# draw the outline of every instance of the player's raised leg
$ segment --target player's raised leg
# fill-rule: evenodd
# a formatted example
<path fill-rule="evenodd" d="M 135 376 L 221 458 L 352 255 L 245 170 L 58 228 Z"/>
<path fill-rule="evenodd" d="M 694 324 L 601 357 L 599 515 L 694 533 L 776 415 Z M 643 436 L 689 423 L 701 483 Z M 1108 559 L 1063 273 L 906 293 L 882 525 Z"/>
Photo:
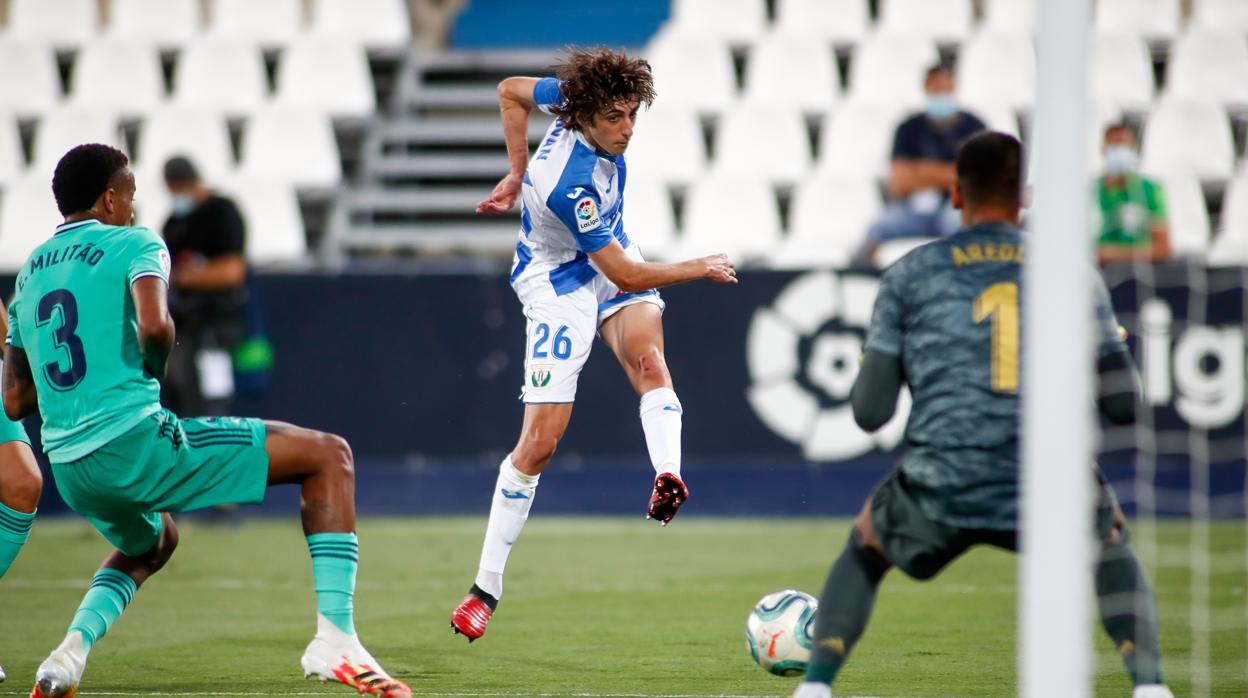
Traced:
<path fill-rule="evenodd" d="M 451 615 L 452 631 L 466 636 L 471 642 L 483 635 L 487 624 L 502 596 L 504 571 L 512 547 L 518 538 L 529 515 L 541 473 L 550 461 L 571 420 L 572 403 L 526 404 L 521 434 L 515 448 L 502 462 L 495 487 L 477 576 L 469 593 Z"/>
<path fill-rule="evenodd" d="M 8 429 L 14 432 L 13 439 L 0 444 L 0 579 L 4 576 L 24 545 L 30 534 L 42 488 L 42 477 L 30 446 L 24 439 L 26 434 L 19 423 L 11 422 L 0 415 L 0 430 Z M 5 681 L 5 673 L 0 666 L 0 682 Z M 20 438 L 15 435 L 18 430 L 22 430 Z"/>
<path fill-rule="evenodd" d="M 600 330 L 604 342 L 610 346 L 626 372 L 631 383 L 641 399 L 639 413 L 650 457 L 656 476 L 646 518 L 657 520 L 665 526 L 688 498 L 688 490 L 681 478 L 681 438 L 683 407 L 673 388 L 673 384 L 664 356 L 664 341 L 661 305 L 643 301 L 623 307 L 604 321 Z"/>

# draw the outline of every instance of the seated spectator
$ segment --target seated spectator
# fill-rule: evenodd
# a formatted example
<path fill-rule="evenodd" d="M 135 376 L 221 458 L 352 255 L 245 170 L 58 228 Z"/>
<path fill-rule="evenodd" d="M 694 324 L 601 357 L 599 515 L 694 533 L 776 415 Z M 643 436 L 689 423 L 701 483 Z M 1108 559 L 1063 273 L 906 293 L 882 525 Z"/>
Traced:
<path fill-rule="evenodd" d="M 867 239 L 856 257 L 859 262 L 869 263 L 877 247 L 884 242 L 900 238 L 937 237 L 954 233 L 961 225 L 960 214 L 951 207 L 949 194 L 956 179 L 954 163 L 960 146 L 968 137 L 986 129 L 984 123 L 975 116 L 959 109 L 954 97 L 954 77 L 950 67 L 937 65 L 927 71 L 925 81 L 926 103 L 924 111 L 910 116 L 896 129 L 888 183 L 889 203 L 880 219 L 869 229 Z"/>
<path fill-rule="evenodd" d="M 1139 157 L 1137 140 L 1133 132 L 1123 123 L 1115 123 L 1107 128 L 1104 134 L 1104 174 L 1096 181 L 1096 197 L 1099 215 L 1098 262 L 1102 264 L 1129 261 L 1166 261 L 1172 258 L 1163 191 L 1159 184 L 1138 174 Z"/>

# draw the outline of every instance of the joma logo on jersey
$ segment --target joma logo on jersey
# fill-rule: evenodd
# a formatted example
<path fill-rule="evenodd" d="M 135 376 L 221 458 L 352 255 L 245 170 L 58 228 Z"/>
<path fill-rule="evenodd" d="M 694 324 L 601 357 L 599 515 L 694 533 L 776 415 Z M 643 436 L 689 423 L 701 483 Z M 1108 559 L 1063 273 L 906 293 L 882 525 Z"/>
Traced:
<path fill-rule="evenodd" d="M 548 387 L 552 378 L 552 373 L 549 366 L 539 366 L 534 367 L 530 375 L 530 386 L 535 389 L 540 389 Z"/>

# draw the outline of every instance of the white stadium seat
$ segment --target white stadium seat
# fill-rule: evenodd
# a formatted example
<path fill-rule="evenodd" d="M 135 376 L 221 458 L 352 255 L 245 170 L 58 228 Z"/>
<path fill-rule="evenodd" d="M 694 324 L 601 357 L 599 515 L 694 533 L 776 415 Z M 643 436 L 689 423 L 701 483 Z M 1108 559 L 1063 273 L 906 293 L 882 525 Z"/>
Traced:
<path fill-rule="evenodd" d="M 635 178 L 629 176 L 624 194 L 627 205 L 624 220 L 624 230 L 629 239 L 640 246 L 641 251 L 647 259 L 658 260 L 666 259 L 668 254 L 677 243 L 675 214 L 670 194 L 666 186 L 654 179 L 645 177 Z"/>
<path fill-rule="evenodd" d="M 1192 29 L 1181 36 L 1172 47 L 1167 76 L 1167 94 L 1180 98 L 1202 101 L 1214 101 L 1227 105 L 1248 107 L 1248 39 L 1243 34 L 1222 30 Z"/>
<path fill-rule="evenodd" d="M 22 118 L 30 118 L 50 109 L 62 99 L 60 75 L 52 45 L 44 41 L 17 39 L 0 33 L 0 110 L 12 112 Z"/>
<path fill-rule="evenodd" d="M 997 102 L 990 102 L 981 104 L 963 104 L 959 105 L 961 109 L 970 113 L 981 120 L 989 130 L 999 131 L 1016 136 L 1020 136 L 1018 115 L 1010 105 Z"/>
<path fill-rule="evenodd" d="M 251 264 L 266 264 L 296 261 L 307 255 L 307 244 L 302 217 L 295 192 L 288 184 L 275 180 L 234 179 L 220 187 L 221 192 L 235 200 L 243 216 L 246 228 L 246 257 Z"/>
<path fill-rule="evenodd" d="M 174 78 L 174 104 L 185 107 L 219 111 L 232 116 L 252 113 L 266 102 L 269 90 L 263 57 L 256 43 L 246 40 L 209 39 L 190 42 L 183 51 Z"/>
<path fill-rule="evenodd" d="M 366 53 L 358 44 L 313 38 L 300 40 L 289 45 L 283 53 L 277 71 L 277 102 L 284 106 L 323 111 L 335 117 L 363 117 L 371 115 L 376 107 L 376 98 Z"/>
<path fill-rule="evenodd" d="M 745 100 L 750 103 L 797 108 L 807 112 L 825 113 L 839 101 L 841 91 L 837 69 L 831 47 L 822 39 L 809 36 L 771 33 L 753 47 L 746 66 L 745 85 Z"/>
<path fill-rule="evenodd" d="M 350 40 L 360 43 L 370 48 L 398 48 L 406 45 L 410 39 L 411 23 L 406 2 L 402 0 L 314 0 L 312 14 L 312 33 L 318 36 Z"/>
<path fill-rule="evenodd" d="M 1248 169 L 1244 169 L 1228 186 L 1223 204 L 1221 223 L 1221 229 L 1210 248 L 1208 259 L 1210 264 L 1222 266 L 1235 266 L 1248 265 Z"/>
<path fill-rule="evenodd" d="M 1196 0 L 1194 4 L 1193 17 L 1193 23 L 1200 26 L 1227 31 L 1236 31 L 1242 34 L 1248 33 L 1248 4 L 1241 0 Z"/>
<path fill-rule="evenodd" d="M 74 147 L 87 143 L 100 143 L 117 147 L 122 146 L 122 138 L 117 117 L 113 112 L 78 106 L 62 106 L 44 115 L 36 127 L 33 144 L 32 173 L 44 176 L 50 180 L 55 167 L 63 155 Z"/>
<path fill-rule="evenodd" d="M 25 158 L 23 154 L 17 120 L 10 114 L 0 112 L 0 189 L 7 182 L 14 180 L 25 170 Z"/>
<path fill-rule="evenodd" d="M 274 107 L 259 112 L 248 121 L 243 136 L 241 152 L 240 175 L 256 179 L 277 179 L 301 188 L 327 188 L 338 184 L 342 176 L 340 155 L 331 122 L 327 116 L 315 112 Z"/>
<path fill-rule="evenodd" d="M 1166 205 L 1171 249 L 1175 257 L 1204 256 L 1208 250 L 1210 237 L 1210 222 L 1200 182 L 1193 176 L 1173 175 L 1160 178 Z"/>
<path fill-rule="evenodd" d="M 163 171 L 153 172 L 136 172 L 136 193 L 134 203 L 136 225 L 147 227 L 157 232 L 161 232 L 169 216 L 172 205 L 171 198 L 163 179 Z"/>
<path fill-rule="evenodd" d="M 760 178 L 722 175 L 713 175 L 701 180 L 692 187 L 686 203 L 684 233 L 677 258 L 686 258 L 716 253 L 726 253 L 739 262 L 744 258 L 758 258 L 775 249 L 781 242 L 781 231 L 779 210 L 772 188 Z"/>
<path fill-rule="evenodd" d="M 1168 98 L 1161 101 L 1145 122 L 1142 146 L 1143 169 L 1155 175 L 1189 173 L 1204 179 L 1225 179 L 1232 175 L 1235 159 L 1230 122 L 1224 109 L 1215 103 L 1196 102 Z"/>
<path fill-rule="evenodd" d="M 776 27 L 786 34 L 804 34 L 839 43 L 856 43 L 868 33 L 870 22 L 869 10 L 867 0 L 777 0 Z"/>
<path fill-rule="evenodd" d="M 9 0 L 8 32 L 15 37 L 39 39 L 53 42 L 60 48 L 71 48 L 90 39 L 98 33 L 98 0 Z"/>
<path fill-rule="evenodd" d="M 1036 0 L 988 0 L 985 10 L 984 28 L 993 32 L 1015 35 L 1030 35 L 1034 30 L 1036 18 Z"/>
<path fill-rule="evenodd" d="M 883 198 L 877 182 L 872 178 L 863 177 L 818 175 L 803 182 L 796 190 L 792 203 L 788 238 L 782 247 L 768 259 L 773 266 L 784 268 L 800 268 L 812 266 L 844 266 L 865 240 L 867 231 L 883 210 Z"/>
<path fill-rule="evenodd" d="M 1180 22 L 1180 0 L 1099 0 L 1096 4 L 1096 24 L 1101 30 L 1132 33 L 1151 40 L 1170 39 L 1177 33 Z"/>
<path fill-rule="evenodd" d="M 278 47 L 295 39 L 303 29 L 304 21 L 302 0 L 213 0 L 212 7 L 210 33 L 215 36 L 258 42 L 267 47 Z"/>
<path fill-rule="evenodd" d="M 729 175 L 758 176 L 774 183 L 792 184 L 810 169 L 811 161 L 810 144 L 805 122 L 797 111 L 772 107 L 756 107 L 743 105 L 728 111 L 720 121 L 716 143 L 716 157 L 712 167 L 714 171 Z"/>
<path fill-rule="evenodd" d="M 828 118 L 823 126 L 817 171 L 821 173 L 865 177 L 882 177 L 887 174 L 896 129 L 908 115 L 906 109 L 897 105 L 864 103 L 849 101 Z"/>
<path fill-rule="evenodd" d="M 929 39 L 879 33 L 868 38 L 856 49 L 850 64 L 849 93 L 851 98 L 861 101 L 885 102 L 916 106 L 922 103 L 924 96 L 924 79 L 926 70 L 936 63 L 939 57 L 935 44 Z"/>
<path fill-rule="evenodd" d="M 199 33 L 201 24 L 200 3 L 196 0 L 111 0 L 109 16 L 108 36 L 121 40 L 150 42 L 167 49 L 179 47 Z"/>
<path fill-rule="evenodd" d="M 51 185 L 51 177 L 44 173 L 31 173 L 9 184 L 0 195 L 0 270 L 11 272 L 21 268 L 33 249 L 50 237 L 63 219 L 57 208 Z"/>
<path fill-rule="evenodd" d="M 672 0 L 672 18 L 668 29 L 680 35 L 703 35 L 737 43 L 751 42 L 763 33 L 766 25 L 766 8 L 764 0 Z"/>
<path fill-rule="evenodd" d="M 89 41 L 79 53 L 72 76 L 69 100 L 74 105 L 117 113 L 127 117 L 136 117 L 158 106 L 165 98 L 165 85 L 159 56 L 151 44 L 107 38 Z"/>
<path fill-rule="evenodd" d="M 1152 59 L 1146 43 L 1136 35 L 1118 33 L 1114 34 L 1099 32 L 1094 36 L 1092 63 L 1092 93 L 1097 100 L 1125 109 L 1136 111 L 1146 111 L 1154 99 L 1154 83 Z"/>
<path fill-rule="evenodd" d="M 204 180 L 211 185 L 217 183 L 233 171 L 233 158 L 229 134 L 225 119 L 217 112 L 168 106 L 152 112 L 142 125 L 138 138 L 136 168 L 144 177 L 145 181 L 163 171 L 164 164 L 170 157 L 183 156 L 191 160 Z"/>
<path fill-rule="evenodd" d="M 966 38 L 970 31 L 972 23 L 972 0 L 882 0 L 880 26 L 882 31 L 902 35 L 927 37 L 943 43 L 958 42 Z"/>
<path fill-rule="evenodd" d="M 689 184 L 706 170 L 707 160 L 703 132 L 697 115 L 690 109 L 667 106 L 665 99 L 661 104 L 639 114 L 626 155 L 631 182 L 644 177 L 666 183 Z"/>
<path fill-rule="evenodd" d="M 1008 104 L 1017 109 L 1028 109 L 1034 100 L 1036 80 L 1035 51 L 1030 37 L 999 34 L 985 32 L 977 35 L 963 46 L 957 65 L 957 95 L 965 103 L 982 103 L 995 102 Z"/>
<path fill-rule="evenodd" d="M 647 48 L 646 57 L 652 65 L 656 90 L 666 107 L 671 106 L 689 107 L 704 112 L 717 112 L 727 107 L 734 97 L 736 90 L 736 80 L 730 50 L 721 40 L 702 37 L 681 37 L 661 33 Z"/>

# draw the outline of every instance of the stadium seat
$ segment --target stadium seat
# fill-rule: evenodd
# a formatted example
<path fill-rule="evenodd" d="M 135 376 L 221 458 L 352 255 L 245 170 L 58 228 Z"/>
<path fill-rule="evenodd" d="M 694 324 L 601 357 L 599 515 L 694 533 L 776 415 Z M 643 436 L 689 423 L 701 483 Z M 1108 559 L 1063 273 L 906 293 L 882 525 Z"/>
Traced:
<path fill-rule="evenodd" d="M 1146 43 L 1137 36 L 1129 34 L 1113 34 L 1101 32 L 1094 36 L 1092 63 L 1092 94 L 1100 101 L 1131 111 L 1143 111 L 1148 109 L 1154 99 L 1154 82 L 1152 60 Z"/>
<path fill-rule="evenodd" d="M 303 29 L 304 23 L 302 0 L 265 0 L 259 3 L 253 0 L 213 0 L 212 5 L 210 33 L 215 36 L 258 42 L 267 48 L 275 48 L 293 41 Z"/>
<path fill-rule="evenodd" d="M 136 170 L 145 178 L 158 176 L 168 158 L 181 155 L 190 158 L 205 181 L 211 185 L 219 182 L 233 170 L 233 157 L 229 133 L 224 117 L 217 112 L 173 106 L 166 106 L 151 113 L 142 125 L 138 140 Z"/>
<path fill-rule="evenodd" d="M 1175 257 L 1203 257 L 1208 250 L 1210 238 L 1210 222 L 1201 185 L 1194 176 L 1172 175 L 1159 178 L 1166 204 L 1171 248 Z"/>
<path fill-rule="evenodd" d="M 677 243 L 675 213 L 667 186 L 652 178 L 634 178 L 629 176 L 624 196 L 626 203 L 624 229 L 630 240 L 638 245 L 647 259 L 664 260 Z"/>
<path fill-rule="evenodd" d="M 777 33 L 771 33 L 753 47 L 746 66 L 745 85 L 745 100 L 750 103 L 796 108 L 808 112 L 824 113 L 834 106 L 840 97 L 840 82 L 833 54 L 826 41 L 818 37 Z"/>
<path fill-rule="evenodd" d="M 701 180 L 692 187 L 686 204 L 684 234 L 676 257 L 687 258 L 716 253 L 727 253 L 736 261 L 760 258 L 777 247 L 781 241 L 781 229 L 778 205 L 772 188 L 761 178 L 724 175 L 713 175 Z"/>
<path fill-rule="evenodd" d="M 844 266 L 865 240 L 867 230 L 883 210 L 883 199 L 877 182 L 873 178 L 818 175 L 803 182 L 796 190 L 791 207 L 789 234 L 785 243 L 768 258 L 773 266 L 781 268 L 802 268 L 812 266 Z"/>
<path fill-rule="evenodd" d="M 1105 129 L 1112 123 L 1121 120 L 1121 112 L 1111 105 L 1093 102 L 1086 124 L 1085 142 L 1087 147 L 1086 162 L 1087 173 L 1089 177 L 1097 176 L 1103 172 L 1103 138 Z M 1034 122 L 1034 114 L 1025 115 L 1028 141 L 1024 143 L 1026 149 L 1030 149 L 1036 136 L 1036 126 Z M 1035 179 L 1035 168 L 1040 159 L 1028 152 L 1027 162 L 1028 170 L 1027 175 L 1028 181 L 1034 183 Z M 1036 206 L 1033 200 L 1032 209 Z"/>
<path fill-rule="evenodd" d="M 72 75 L 69 102 L 78 106 L 120 114 L 125 117 L 136 117 L 158 106 L 165 98 L 165 85 L 159 57 L 156 51 L 150 44 L 108 38 L 89 41 L 79 53 Z"/>
<path fill-rule="evenodd" d="M 287 184 L 275 179 L 232 179 L 220 187 L 221 192 L 235 200 L 243 216 L 246 227 L 246 257 L 250 263 L 262 265 L 300 260 L 307 254 L 307 245 L 302 216 L 294 190 Z"/>
<path fill-rule="evenodd" d="M 111 38 L 128 41 L 139 41 L 153 43 L 163 49 L 177 48 L 199 34 L 201 24 L 200 3 L 196 0 L 111 0 L 109 18 L 108 34 Z"/>
<path fill-rule="evenodd" d="M 804 34 L 839 43 L 856 43 L 868 33 L 870 18 L 867 0 L 777 0 L 776 25 L 779 31 L 789 35 Z"/>
<path fill-rule="evenodd" d="M 279 63 L 277 74 L 277 103 L 289 107 L 318 110 L 337 118 L 370 116 L 376 108 L 376 98 L 366 53 L 359 45 L 347 42 L 318 39 L 301 39 L 286 48 Z"/>
<path fill-rule="evenodd" d="M 1240 0 L 1195 0 L 1192 19 L 1194 25 L 1225 31 L 1236 31 L 1242 34 L 1248 33 L 1248 4 Z"/>
<path fill-rule="evenodd" d="M 49 179 L 61 157 L 72 148 L 85 143 L 100 143 L 119 147 L 123 144 L 117 117 L 114 112 L 80 106 L 65 105 L 49 112 L 42 117 L 36 126 L 33 143 L 32 172 Z"/>
<path fill-rule="evenodd" d="M 1036 19 L 1036 0 L 988 0 L 985 9 L 984 28 L 995 33 L 1002 33 L 1010 35 L 1031 35 L 1034 30 Z"/>
<path fill-rule="evenodd" d="M 136 191 L 134 203 L 136 225 L 147 227 L 155 231 L 160 232 L 168 218 L 172 205 L 170 196 L 163 179 L 163 172 L 136 172 Z"/>
<path fill-rule="evenodd" d="M 1248 265 L 1248 169 L 1245 169 L 1229 184 L 1224 198 L 1221 221 L 1221 229 L 1210 246 L 1208 261 L 1211 265 L 1224 266 L 1241 266 Z"/>
<path fill-rule="evenodd" d="M 737 43 L 750 43 L 764 32 L 767 20 L 765 0 L 672 0 L 672 17 L 668 29 L 680 35 L 692 35 L 707 36 Z"/>
<path fill-rule="evenodd" d="M 1172 38 L 1178 31 L 1180 20 L 1180 0 L 1099 0 L 1096 4 L 1096 26 L 1105 31 L 1132 33 L 1150 40 L 1164 40 Z"/>
<path fill-rule="evenodd" d="M 50 237 L 63 219 L 57 208 L 50 184 L 50 178 L 46 173 L 33 172 L 10 183 L 0 194 L 0 270 L 12 272 L 20 268 L 34 248 Z"/>
<path fill-rule="evenodd" d="M 14 37 L 38 39 L 52 42 L 59 48 L 71 48 L 92 38 L 99 32 L 98 0 L 9 0 L 8 31 Z"/>
<path fill-rule="evenodd" d="M 876 266 L 881 269 L 886 269 L 917 248 L 932 242 L 934 238 L 904 238 L 885 241 L 876 250 L 873 256 Z"/>
<path fill-rule="evenodd" d="M 1145 122 L 1142 146 L 1142 162 L 1145 171 L 1160 175 L 1188 173 L 1204 179 L 1225 179 L 1232 175 L 1234 164 L 1234 150 L 1230 122 L 1224 109 L 1215 103 L 1190 101 L 1168 98 L 1161 101 Z"/>
<path fill-rule="evenodd" d="M 1008 133 L 1016 137 L 1020 135 L 1018 115 L 1010 105 L 996 102 L 990 102 L 982 104 L 966 104 L 960 105 L 961 109 L 970 113 L 983 121 L 988 129 Z"/>
<path fill-rule="evenodd" d="M 712 166 L 713 170 L 727 175 L 758 176 L 774 183 L 792 184 L 809 170 L 811 162 L 810 143 L 805 122 L 797 111 L 772 107 L 757 107 L 742 105 L 729 110 L 720 121 L 716 142 L 716 156 Z"/>
<path fill-rule="evenodd" d="M 727 46 L 718 39 L 699 37 L 680 37 L 662 33 L 647 47 L 646 56 L 652 66 L 656 91 L 660 95 L 665 107 L 676 106 L 691 108 L 704 112 L 715 112 L 726 108 L 736 93 L 736 79 L 731 55 Z"/>
<path fill-rule="evenodd" d="M 821 173 L 861 177 L 884 177 L 887 173 L 896 128 L 907 116 L 906 109 L 897 105 L 877 104 L 849 101 L 826 119 L 822 129 L 820 153 L 816 170 Z"/>
<path fill-rule="evenodd" d="M 25 158 L 22 149 L 17 121 L 12 115 L 0 112 L 0 189 L 7 182 L 14 180 L 25 170 Z"/>
<path fill-rule="evenodd" d="M 1215 101 L 1227 106 L 1248 107 L 1248 41 L 1243 34 L 1223 30 L 1191 29 L 1182 35 L 1173 45 L 1169 63 L 1166 83 L 1167 94 L 1180 98 L 1201 101 Z"/>
<path fill-rule="evenodd" d="M 342 177 L 340 156 L 332 125 L 325 115 L 304 110 L 274 107 L 259 112 L 248 121 L 243 135 L 241 151 L 240 175 L 256 179 L 265 178 L 282 180 L 299 188 L 325 188 L 335 186 Z"/>
<path fill-rule="evenodd" d="M 16 39 L 0 33 L 0 111 L 12 112 L 20 118 L 31 118 L 54 107 L 62 98 L 60 75 L 54 52 L 50 44 L 45 41 Z"/>
<path fill-rule="evenodd" d="M 174 103 L 183 107 L 218 111 L 233 116 L 248 114 L 261 107 L 268 97 L 268 85 L 263 57 L 257 45 L 251 41 L 207 38 L 189 43 L 182 53 L 174 78 Z"/>
<path fill-rule="evenodd" d="M 972 0 L 882 0 L 880 23 L 881 31 L 895 34 L 930 38 L 943 43 L 956 43 L 968 37 L 972 23 Z"/>
<path fill-rule="evenodd" d="M 371 48 L 402 48 L 410 41 L 411 23 L 406 2 L 402 0 L 315 0 L 312 9 L 312 33 L 317 36 L 354 41 Z"/>
<path fill-rule="evenodd" d="M 929 39 L 878 33 L 871 36 L 860 45 L 854 54 L 850 64 L 849 93 L 854 100 L 893 103 L 914 106 L 921 104 L 924 97 L 923 87 L 925 71 L 939 60 L 939 56 L 935 44 Z"/>
<path fill-rule="evenodd" d="M 1005 103 L 1016 109 L 1028 109 L 1034 100 L 1036 80 L 1035 52 L 1032 41 L 1026 36 L 1014 36 L 984 32 L 977 35 L 963 46 L 957 66 L 957 92 L 960 99 L 968 104 Z"/>
<path fill-rule="evenodd" d="M 655 106 L 639 115 L 627 152 L 627 160 L 631 182 L 644 177 L 671 184 L 689 184 L 706 170 L 707 160 L 703 132 L 697 115 L 690 109 L 666 106 Z"/>

